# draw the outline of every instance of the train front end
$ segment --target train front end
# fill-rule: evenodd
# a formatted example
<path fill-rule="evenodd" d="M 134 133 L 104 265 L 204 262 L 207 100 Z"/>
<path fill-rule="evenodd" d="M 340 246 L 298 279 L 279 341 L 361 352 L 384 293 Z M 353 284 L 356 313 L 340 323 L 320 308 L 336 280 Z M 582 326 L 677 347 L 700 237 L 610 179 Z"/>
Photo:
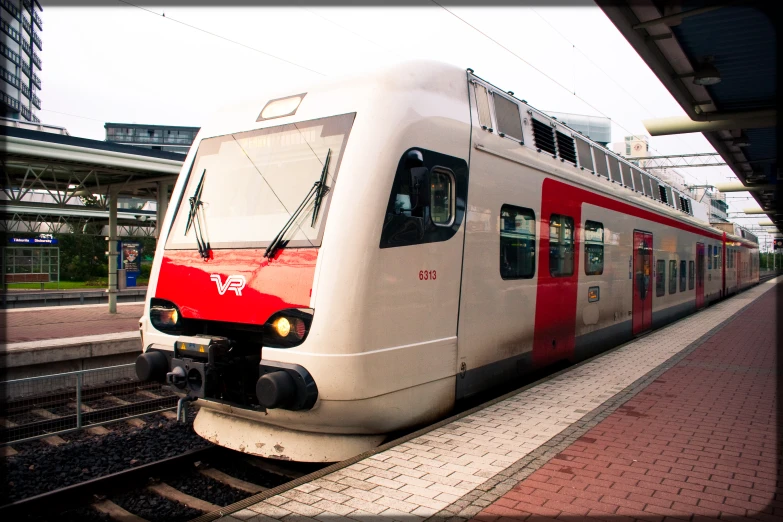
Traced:
<path fill-rule="evenodd" d="M 379 74 L 339 80 L 308 89 L 306 93 L 272 98 L 253 108 L 221 113 L 216 121 L 202 127 L 173 190 L 156 251 L 141 328 L 144 353 L 136 360 L 139 379 L 162 381 L 199 407 L 193 430 L 215 444 L 265 457 L 312 462 L 332 462 L 351 457 L 381 444 L 389 432 L 429 422 L 447 412 L 453 406 L 456 342 L 453 330 L 459 285 L 459 239 L 443 244 L 454 250 L 439 257 L 438 279 L 429 285 L 411 283 L 434 248 L 426 244 L 413 250 L 379 248 L 392 182 L 407 150 L 420 146 L 427 162 L 444 157 L 426 151 L 436 150 L 466 158 L 469 120 L 465 70 L 425 63 L 405 66 Z M 447 304 L 436 309 L 446 319 L 420 322 L 421 307 L 434 300 Z M 397 261 L 415 255 L 416 265 Z M 405 268 L 412 278 L 396 273 Z"/>

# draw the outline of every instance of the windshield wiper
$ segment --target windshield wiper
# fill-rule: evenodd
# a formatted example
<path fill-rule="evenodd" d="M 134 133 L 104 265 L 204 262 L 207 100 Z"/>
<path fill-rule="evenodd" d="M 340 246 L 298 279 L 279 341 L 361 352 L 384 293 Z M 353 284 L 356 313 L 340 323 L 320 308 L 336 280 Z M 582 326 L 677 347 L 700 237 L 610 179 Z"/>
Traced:
<path fill-rule="evenodd" d="M 203 191 L 203 185 L 206 172 L 205 168 L 193 195 L 189 198 L 190 210 L 186 226 L 185 235 L 187 236 L 191 226 L 193 224 L 197 246 L 199 253 L 204 259 L 208 259 L 210 247 L 208 242 L 204 239 L 203 232 L 203 226 L 199 212 L 199 208 L 204 206 L 200 198 Z"/>
<path fill-rule="evenodd" d="M 313 210 L 313 217 L 311 227 L 315 224 L 319 207 L 323 196 L 328 188 L 325 183 L 326 181 L 326 174 L 328 170 L 329 161 L 331 154 L 331 149 L 329 149 L 327 155 L 322 171 L 321 178 L 315 182 L 295 211 L 291 215 L 289 219 L 273 240 L 264 253 L 264 257 L 272 257 L 282 242 L 284 236 L 313 197 L 314 195 L 316 198 Z"/>
<path fill-rule="evenodd" d="M 326 178 L 331 155 L 331 149 L 329 149 L 327 153 L 318 187 L 316 194 L 315 199 L 311 224 L 311 227 L 314 227 L 316 222 L 323 196 L 328 191 L 328 187 L 326 185 Z"/>

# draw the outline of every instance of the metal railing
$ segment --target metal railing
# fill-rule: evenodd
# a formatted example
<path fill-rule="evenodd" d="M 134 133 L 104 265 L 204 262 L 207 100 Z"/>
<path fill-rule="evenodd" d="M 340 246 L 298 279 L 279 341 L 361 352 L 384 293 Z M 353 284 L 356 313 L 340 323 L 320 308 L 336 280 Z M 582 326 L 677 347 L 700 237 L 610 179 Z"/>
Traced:
<path fill-rule="evenodd" d="M 18 43 L 25 41 L 21 37 L 20 33 L 8 24 L 4 19 L 0 19 L 0 28 L 4 32 L 11 37 L 11 39 Z"/>
<path fill-rule="evenodd" d="M 4 92 L 0 91 L 0 100 L 15 110 L 19 110 L 20 106 L 19 102 Z"/>
<path fill-rule="evenodd" d="M 0 76 L 7 82 L 16 88 L 20 88 L 21 84 L 20 82 L 20 78 L 15 75 L 9 71 L 4 67 L 0 66 Z"/>
<path fill-rule="evenodd" d="M 31 70 L 30 78 L 33 83 L 37 86 L 40 91 L 41 88 L 41 81 L 37 74 L 32 71 Z M 29 66 L 28 65 L 28 70 L 30 70 Z"/>
<path fill-rule="evenodd" d="M 51 437 L 116 422 L 175 409 L 178 397 L 160 384 L 137 381 L 134 364 L 123 365 L 12 380 L 0 382 L 0 446 Z"/>
<path fill-rule="evenodd" d="M 8 0 L 0 0 L 0 5 L 2 5 L 15 19 L 19 20 L 20 16 L 20 13 L 18 8 Z"/>
<path fill-rule="evenodd" d="M 4 55 L 7 58 L 15 64 L 20 66 L 21 60 L 21 56 L 17 53 L 12 50 L 6 45 L 0 41 L 0 54 Z"/>

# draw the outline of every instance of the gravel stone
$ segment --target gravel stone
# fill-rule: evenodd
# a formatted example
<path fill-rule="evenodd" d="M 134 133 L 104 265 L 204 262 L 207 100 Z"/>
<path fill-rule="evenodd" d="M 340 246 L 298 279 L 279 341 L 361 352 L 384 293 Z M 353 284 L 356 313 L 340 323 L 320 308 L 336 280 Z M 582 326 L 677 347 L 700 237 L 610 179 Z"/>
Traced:
<path fill-rule="evenodd" d="M 102 436 L 92 436 L 71 441 L 66 444 L 54 447 L 44 446 L 35 451 L 25 451 L 5 459 L 5 479 L 8 486 L 0 490 L 0 505 L 91 479 L 131 468 L 130 460 L 136 460 L 138 466 L 180 454 L 189 450 L 209 446 L 209 443 L 194 433 L 192 429 L 192 420 L 186 425 L 168 420 L 160 420 L 144 427 L 123 431 L 118 430 Z"/>
<path fill-rule="evenodd" d="M 237 490 L 194 471 L 190 473 L 166 480 L 167 484 L 182 492 L 205 501 L 221 506 L 226 506 L 250 496 L 248 493 Z"/>

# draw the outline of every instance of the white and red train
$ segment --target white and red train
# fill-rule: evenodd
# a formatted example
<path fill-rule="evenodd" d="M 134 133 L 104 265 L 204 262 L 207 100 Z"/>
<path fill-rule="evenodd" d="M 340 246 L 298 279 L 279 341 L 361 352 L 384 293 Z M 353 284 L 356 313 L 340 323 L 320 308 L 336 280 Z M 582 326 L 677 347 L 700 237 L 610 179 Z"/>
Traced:
<path fill-rule="evenodd" d="M 380 444 L 389 432 L 433 421 L 451 410 L 456 401 L 557 360 L 579 360 L 626 341 L 758 282 L 758 245 L 752 241 L 723 232 L 692 217 L 690 200 L 630 163 L 465 70 L 439 63 L 413 62 L 357 78 L 333 81 L 226 114 L 201 129 L 175 186 L 156 253 L 141 329 L 144 351 L 136 366 L 140 378 L 163 380 L 200 402 L 195 431 L 216 444 L 267 457 L 324 462 L 347 458 Z"/>

